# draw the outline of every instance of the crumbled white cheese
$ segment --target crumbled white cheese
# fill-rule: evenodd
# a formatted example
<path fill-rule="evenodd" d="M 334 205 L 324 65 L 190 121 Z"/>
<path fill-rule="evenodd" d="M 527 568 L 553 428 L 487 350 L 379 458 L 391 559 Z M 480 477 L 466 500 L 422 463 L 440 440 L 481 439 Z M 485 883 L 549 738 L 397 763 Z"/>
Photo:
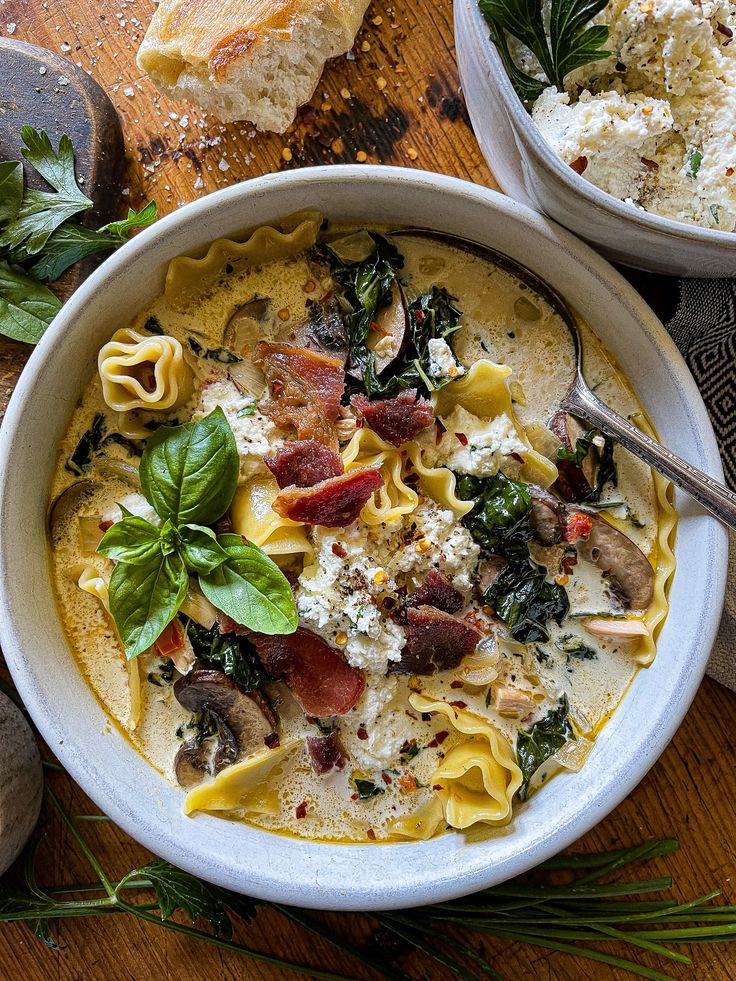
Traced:
<path fill-rule="evenodd" d="M 518 473 L 520 463 L 511 455 L 524 453 L 528 448 L 520 439 L 513 421 L 505 412 L 491 419 L 482 419 L 469 412 L 461 406 L 457 406 L 450 415 L 441 421 L 446 430 L 438 444 L 434 432 L 428 437 L 423 437 L 420 441 L 424 449 L 424 461 L 433 466 L 445 466 L 456 472 L 485 477 L 494 475 L 500 470 L 511 473 Z"/>
<path fill-rule="evenodd" d="M 569 99 L 554 89 L 545 90 L 533 107 L 533 116 L 545 138 L 567 163 L 575 162 L 583 177 L 615 196 L 659 215 L 729 231 L 736 230 L 736 44 L 736 13 L 727 0 L 646 0 L 611 0 L 594 22 L 608 24 L 610 34 L 605 46 L 612 56 L 577 69 L 566 80 Z M 540 70 L 522 53 L 522 67 L 538 75 Z"/>
<path fill-rule="evenodd" d="M 442 379 L 456 379 L 465 374 L 465 368 L 458 363 L 451 349 L 445 340 L 432 338 L 428 342 L 428 350 L 430 359 L 428 372 L 431 378 Z"/>
<path fill-rule="evenodd" d="M 340 634 L 347 635 L 341 646 L 350 664 L 378 674 L 385 674 L 390 662 L 399 661 L 406 633 L 378 603 L 383 596 L 394 594 L 400 585 L 416 586 L 430 568 L 437 568 L 459 589 L 467 594 L 471 588 L 471 577 L 478 560 L 479 549 L 466 529 L 457 523 L 454 513 L 427 500 L 412 513 L 411 520 L 414 527 L 409 533 L 400 522 L 370 527 L 359 520 L 347 528 L 330 529 L 315 527 L 311 532 L 316 561 L 299 576 L 298 605 L 301 623 L 334 643 Z"/>
<path fill-rule="evenodd" d="M 359 702 L 346 718 L 340 720 L 341 741 L 351 763 L 369 772 L 384 768 L 396 762 L 403 744 L 413 736 L 411 722 L 406 712 L 406 695 L 396 698 L 399 681 L 396 676 L 383 677 L 379 675 L 367 675 L 366 688 Z M 356 735 L 360 727 L 365 738 Z"/>
<path fill-rule="evenodd" d="M 235 384 L 227 378 L 205 384 L 202 390 L 200 404 L 194 413 L 194 418 L 202 418 L 210 414 L 217 406 L 221 407 L 233 432 L 240 459 L 240 483 L 244 482 L 258 472 L 264 469 L 263 456 L 283 445 L 284 441 L 279 435 L 279 431 L 272 421 L 257 410 L 254 400 L 242 395 Z"/>

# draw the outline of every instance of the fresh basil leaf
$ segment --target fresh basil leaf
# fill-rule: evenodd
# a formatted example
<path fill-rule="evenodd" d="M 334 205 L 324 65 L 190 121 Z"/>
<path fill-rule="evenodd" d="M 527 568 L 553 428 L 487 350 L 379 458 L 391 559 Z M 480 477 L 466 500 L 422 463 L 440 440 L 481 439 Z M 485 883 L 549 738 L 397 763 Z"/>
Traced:
<path fill-rule="evenodd" d="M 161 553 L 161 530 L 146 519 L 130 515 L 113 524 L 104 535 L 97 548 L 98 553 L 117 562 L 122 562 L 134 565 L 147 565 Z"/>
<path fill-rule="evenodd" d="M 527 799 L 529 784 L 534 774 L 542 764 L 570 740 L 575 738 L 568 717 L 569 708 L 567 696 L 563 695 L 557 708 L 549 711 L 547 715 L 528 730 L 518 732 L 516 749 L 518 762 L 523 778 L 523 782 L 519 790 L 519 796 L 522 801 Z"/>
<path fill-rule="evenodd" d="M 5 161 L 0 164 L 0 225 L 15 219 L 20 209 L 23 195 L 24 180 L 22 163 L 18 161 Z"/>
<path fill-rule="evenodd" d="M 569 600 L 563 586 L 546 581 L 547 570 L 529 558 L 525 561 L 511 561 L 507 564 L 485 592 L 484 597 L 503 621 L 507 623 L 512 637 L 521 643 L 550 640 L 546 624 L 553 619 L 559 626 L 569 610 Z"/>
<path fill-rule="evenodd" d="M 180 551 L 185 563 L 189 569 L 197 573 L 204 574 L 210 572 L 225 561 L 228 557 L 226 552 L 218 542 L 215 534 L 210 528 L 203 526 L 190 524 L 180 527 L 179 532 L 181 542 Z"/>
<path fill-rule="evenodd" d="M 20 269 L 0 260 L 0 333 L 13 339 L 32 344 L 37 343 L 61 307 L 61 302 L 48 288 Z"/>
<path fill-rule="evenodd" d="M 239 458 L 233 433 L 220 406 L 204 419 L 175 427 L 160 427 L 149 439 L 142 456 L 140 467 L 141 487 L 146 498 L 162 518 L 170 518 L 178 524 L 190 523 L 208 525 L 218 520 L 229 507 L 236 490 L 239 472 Z"/>
<path fill-rule="evenodd" d="M 251 544 L 245 544 L 238 535 L 220 535 L 217 540 L 227 554 L 227 560 L 211 572 L 200 576 L 200 586 L 204 594 L 216 607 L 229 616 L 237 623 L 264 634 L 289 634 L 296 630 L 298 623 L 298 615 L 292 589 L 287 579 L 275 563 L 257 547 Z"/>
<path fill-rule="evenodd" d="M 109 584 L 110 611 L 125 649 L 126 657 L 132 659 L 151 646 L 176 614 L 186 595 L 189 580 L 182 558 L 175 553 L 166 556 L 159 550 L 159 554 L 144 565 L 136 565 L 120 562 L 115 566 Z"/>
<path fill-rule="evenodd" d="M 26 189 L 16 218 L 7 224 L 0 235 L 0 246 L 13 250 L 22 245 L 29 255 L 39 252 L 55 229 L 71 217 L 92 207 L 93 203 L 78 187 L 75 176 L 73 147 L 70 138 L 64 134 L 60 139 L 58 153 L 54 152 L 48 136 L 44 131 L 37 131 L 29 126 L 23 126 L 21 132 L 24 143 L 23 155 L 55 190 L 51 192 Z"/>
<path fill-rule="evenodd" d="M 187 623 L 186 631 L 197 658 L 215 665 L 239 684 L 247 690 L 257 689 L 269 677 L 264 670 L 252 643 L 246 635 L 231 632 L 221 633 L 218 624 L 208 630 L 191 620 Z"/>
<path fill-rule="evenodd" d="M 459 477 L 457 483 L 457 494 L 465 500 L 475 499 L 473 510 L 463 517 L 462 522 L 477 543 L 496 554 L 509 558 L 523 559 L 529 556 L 528 541 L 533 537 L 529 519 L 532 505 L 532 500 L 527 484 L 514 480 L 500 472 L 490 478 L 481 478 L 465 475 Z"/>
<path fill-rule="evenodd" d="M 31 268 L 31 272 L 39 279 L 47 281 L 55 281 L 74 263 L 99 252 L 117 249 L 127 241 L 129 231 L 135 228 L 148 226 L 154 219 L 156 214 L 156 204 L 152 202 L 137 214 L 131 209 L 126 219 L 108 224 L 96 230 L 68 221 L 54 231 L 46 241 L 39 259 Z M 35 254 L 24 245 L 20 245 L 12 250 L 12 258 L 19 262 L 26 261 Z"/>

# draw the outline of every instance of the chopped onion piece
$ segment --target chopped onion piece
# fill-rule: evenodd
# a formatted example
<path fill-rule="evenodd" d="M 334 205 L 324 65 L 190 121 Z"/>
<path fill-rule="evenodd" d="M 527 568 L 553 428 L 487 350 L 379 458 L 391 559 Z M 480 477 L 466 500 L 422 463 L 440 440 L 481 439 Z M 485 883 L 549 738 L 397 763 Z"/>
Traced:
<path fill-rule="evenodd" d="M 191 583 L 180 609 L 182 614 L 190 618 L 209 631 L 217 620 L 217 610 L 214 606 L 202 593 L 198 587 Z"/>
<path fill-rule="evenodd" d="M 454 674 L 457 679 L 470 685 L 481 686 L 491 684 L 498 676 L 498 669 L 499 657 L 494 638 L 488 638 L 484 639 L 473 654 L 466 655 L 455 670 Z M 493 641 L 492 646 L 486 645 L 486 641 Z"/>
<path fill-rule="evenodd" d="M 95 553 L 104 533 L 100 526 L 102 519 L 101 515 L 90 515 L 88 516 L 78 516 L 80 550 L 84 553 Z"/>
<path fill-rule="evenodd" d="M 373 255 L 376 249 L 375 242 L 366 230 L 362 230 L 329 242 L 328 247 L 338 258 L 342 262 L 349 265 L 363 261 Z"/>
<path fill-rule="evenodd" d="M 609 619 L 596 617 L 581 621 L 587 631 L 595 636 L 609 637 L 621 641 L 628 641 L 650 636 L 648 628 L 642 620 L 636 619 Z"/>
<path fill-rule="evenodd" d="M 582 736 L 574 740 L 570 740 L 559 750 L 553 755 L 553 759 L 559 764 L 566 769 L 573 772 L 577 772 L 581 770 L 594 745 L 594 741 Z"/>
<path fill-rule="evenodd" d="M 97 460 L 95 466 L 96 470 L 105 476 L 123 480 L 136 489 L 140 489 L 140 477 L 138 467 L 134 464 L 121 458 L 111 457 L 102 457 Z"/>

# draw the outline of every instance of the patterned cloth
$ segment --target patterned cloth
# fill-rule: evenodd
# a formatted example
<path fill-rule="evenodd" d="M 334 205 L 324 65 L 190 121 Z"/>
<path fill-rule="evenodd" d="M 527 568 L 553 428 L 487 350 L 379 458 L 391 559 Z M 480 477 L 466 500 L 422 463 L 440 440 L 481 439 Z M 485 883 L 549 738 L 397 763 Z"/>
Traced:
<path fill-rule="evenodd" d="M 736 490 L 736 356 L 736 280 L 682 279 L 678 307 L 666 327 L 683 355 L 695 379 L 711 418 L 721 454 L 726 481 L 732 490 Z M 736 534 L 730 530 L 729 568 L 726 600 L 719 633 L 708 667 L 708 674 L 731 689 L 736 690 Z"/>

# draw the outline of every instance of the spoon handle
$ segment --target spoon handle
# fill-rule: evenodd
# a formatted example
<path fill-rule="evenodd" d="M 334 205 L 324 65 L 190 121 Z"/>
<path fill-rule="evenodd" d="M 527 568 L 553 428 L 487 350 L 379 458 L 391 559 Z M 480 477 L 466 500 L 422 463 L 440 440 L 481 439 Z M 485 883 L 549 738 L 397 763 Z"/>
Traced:
<path fill-rule="evenodd" d="M 736 494 L 721 483 L 693 466 L 641 431 L 595 396 L 587 387 L 578 382 L 568 391 L 560 406 L 575 415 L 580 416 L 607 436 L 611 437 L 658 472 L 666 476 L 729 527 L 736 530 Z"/>

